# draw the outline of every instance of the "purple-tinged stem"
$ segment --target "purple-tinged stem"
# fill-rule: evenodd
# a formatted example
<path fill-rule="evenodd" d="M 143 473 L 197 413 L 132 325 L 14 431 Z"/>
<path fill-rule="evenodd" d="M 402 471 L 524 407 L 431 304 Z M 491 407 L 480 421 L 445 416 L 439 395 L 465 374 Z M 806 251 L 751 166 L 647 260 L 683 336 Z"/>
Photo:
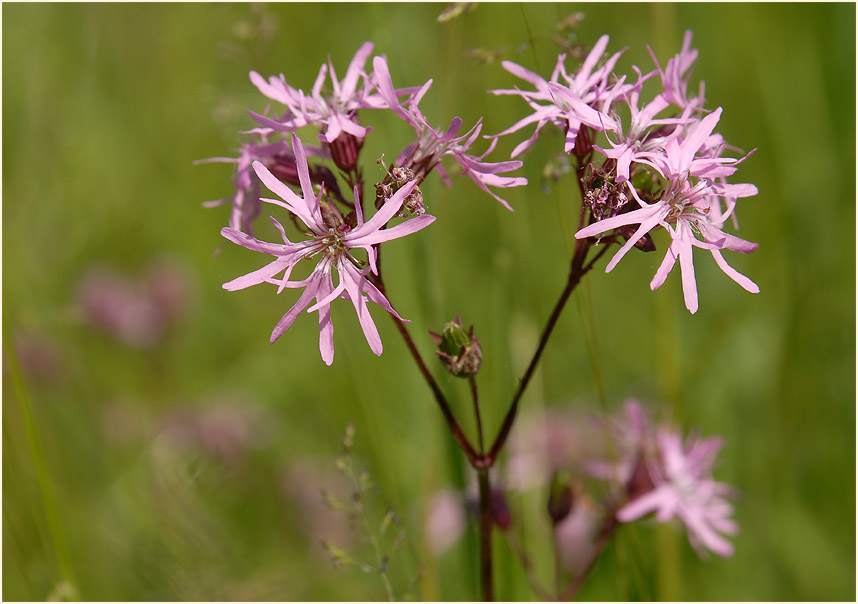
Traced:
<path fill-rule="evenodd" d="M 515 420 L 520 401 L 533 375 L 544 350 L 558 320 L 569 298 L 583 276 L 592 268 L 594 264 L 609 248 L 606 244 L 590 262 L 585 265 L 584 260 L 590 244 L 584 245 L 579 245 L 575 255 L 572 260 L 567 283 L 556 304 L 544 328 L 537 348 L 514 396 L 501 428 L 489 452 L 483 461 L 489 468 L 494 464 L 504 445 Z"/>
<path fill-rule="evenodd" d="M 455 418 L 445 397 L 421 356 L 404 323 L 395 316 L 391 316 L 409 351 L 416 363 L 427 384 L 432 392 L 454 438 L 467 457 L 473 467 L 480 467 L 482 456 L 475 451 L 461 427 Z M 372 280 L 382 294 L 388 297 L 380 275 Z"/>
<path fill-rule="evenodd" d="M 475 376 L 470 376 L 469 380 L 471 389 L 471 393 L 474 407 L 478 440 L 479 452 L 481 456 L 485 454 L 483 432 L 480 409 L 477 385 Z"/>
<path fill-rule="evenodd" d="M 480 506 L 480 571 L 483 601 L 489 602 L 494 600 L 492 562 L 492 532 L 494 521 L 492 511 L 491 490 L 489 478 L 489 467 L 477 468 L 479 484 Z"/>
<path fill-rule="evenodd" d="M 480 572 L 483 597 L 484 601 L 493 601 L 493 579 L 492 531 L 494 526 L 491 489 L 488 467 L 477 469 L 479 482 L 480 544 Z M 477 385 L 475 376 L 470 376 L 469 379 L 475 414 L 480 457 L 484 456 L 485 451 Z"/>
<path fill-rule="evenodd" d="M 605 244 L 599 252 L 590 262 L 585 265 L 585 261 L 591 244 L 588 239 L 579 239 L 576 243 L 575 252 L 571 261 L 569 274 L 566 285 L 557 302 L 544 328 L 536 350 L 513 398 L 501 428 L 488 454 L 483 457 L 482 461 L 488 468 L 493 465 L 503 448 L 516 417 L 520 401 L 533 375 L 544 350 L 558 320 L 569 298 L 581 279 L 593 266 L 609 248 L 609 244 Z M 583 177 L 589 158 L 578 159 L 577 179 L 582 201 L 585 196 L 585 187 L 583 181 Z M 587 215 L 587 209 L 583 202 L 579 216 L 579 230 L 586 225 Z"/>

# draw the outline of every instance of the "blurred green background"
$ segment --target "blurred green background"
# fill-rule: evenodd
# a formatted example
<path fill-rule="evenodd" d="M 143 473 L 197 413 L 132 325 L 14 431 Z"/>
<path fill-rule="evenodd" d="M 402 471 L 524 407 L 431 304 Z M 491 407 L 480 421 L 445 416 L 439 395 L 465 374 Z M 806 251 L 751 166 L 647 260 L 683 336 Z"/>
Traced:
<path fill-rule="evenodd" d="M 439 558 L 432 556 L 422 527 L 429 495 L 442 488 L 463 488 L 471 479 L 391 322 L 373 309 L 386 349 L 379 359 L 368 350 L 348 304 L 334 304 L 336 360 L 330 369 L 318 358 L 316 318 L 302 317 L 276 345 L 268 345 L 269 332 L 296 295 L 259 287 L 228 294 L 219 285 L 258 266 L 260 259 L 220 238 L 227 208 L 202 209 L 201 202 L 231 194 L 229 165 L 191 165 L 196 159 L 233 154 L 240 131 L 254 126 L 246 111 L 267 104 L 247 80 L 247 72 L 284 73 L 290 84 L 308 90 L 328 54 L 341 77 L 356 48 L 369 39 L 387 56 L 396 86 L 435 84 L 420 106 L 432 123 L 445 125 L 458 114 L 468 126 L 484 115 L 484 133 L 498 132 L 526 114 L 521 99 L 486 95 L 485 90 L 520 84 L 496 62 L 479 61 L 470 50 L 483 48 L 548 76 L 559 52 L 555 25 L 574 11 L 584 12 L 577 41 L 590 46 L 604 32 L 611 36 L 609 51 L 629 46 L 616 71 L 651 67 L 647 43 L 663 63 L 680 49 L 684 29 L 692 29 L 700 57 L 694 80 L 705 79 L 708 107 L 725 107 L 719 130 L 733 146 L 759 149 L 732 180 L 757 184 L 761 194 L 740 203 L 741 236 L 760 244 L 757 253 L 727 260 L 758 283 L 763 293 L 749 296 L 700 253 L 696 267 L 702 309 L 693 317 L 684 310 L 678 274 L 654 294 L 647 287 L 662 255 L 631 254 L 610 276 L 595 270 L 567 307 L 523 405 L 525 414 L 544 408 L 615 410 L 632 395 L 706 435 L 722 434 L 726 442 L 715 477 L 738 488 L 736 555 L 701 561 L 679 529 L 646 523 L 622 529 L 580 596 L 585 599 L 853 600 L 855 592 L 855 6 L 851 4 L 485 4 L 444 24 L 437 21 L 443 4 L 110 5 L 3 4 L 3 599 L 80 598 L 94 600 L 372 600 L 386 597 L 380 580 L 353 567 L 333 568 L 318 542 L 328 538 L 363 560 L 373 558 L 341 514 L 328 513 L 319 501 L 319 488 L 344 489 L 334 463 L 347 423 L 355 426 L 354 460 L 370 470 L 377 484 L 375 522 L 389 505 L 398 511 L 406 545 L 390 561 L 398 596 L 422 566 L 416 598 L 477 598 L 474 531 Z M 480 380 L 485 425 L 493 433 L 566 276 L 578 192 L 570 177 L 542 189 L 541 169 L 561 143 L 557 134 L 536 144 L 522 169 L 532 186 L 502 195 L 517 209 L 511 214 L 460 176 L 448 190 L 435 176 L 423 189 L 436 223 L 419 235 L 391 244 L 384 261 L 391 301 L 408 318 L 425 357 L 433 356 L 426 329 L 438 330 L 457 312 L 477 329 L 486 357 Z M 542 580 L 552 580 L 542 492 L 510 499 L 516 523 Z M 145 305 L 121 320 L 129 332 L 120 340 L 86 322 L 89 289 L 101 287 L 130 307 L 149 296 L 169 310 L 166 322 Z M 383 152 L 391 160 L 409 140 L 409 128 L 391 116 L 368 114 L 366 173 Z M 535 599 L 503 540 L 497 537 L 498 598 Z M 441 378 L 466 426 L 471 425 L 464 384 Z M 530 133 L 503 140 L 497 158 Z"/>

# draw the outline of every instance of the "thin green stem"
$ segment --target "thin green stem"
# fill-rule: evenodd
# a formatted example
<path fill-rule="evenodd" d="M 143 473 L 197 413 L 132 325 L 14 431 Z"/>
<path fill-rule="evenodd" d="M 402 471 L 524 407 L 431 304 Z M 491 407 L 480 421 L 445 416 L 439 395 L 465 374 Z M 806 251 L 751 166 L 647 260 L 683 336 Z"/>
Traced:
<path fill-rule="evenodd" d="M 4 323 L 3 336 L 3 343 L 11 377 L 19 404 L 28 446 L 34 464 L 46 521 L 50 533 L 62 578 L 73 590 L 76 583 L 73 569 L 59 514 L 58 507 L 50 476 L 37 433 L 30 399 L 23 376 L 9 326 Z"/>
<path fill-rule="evenodd" d="M 395 595 L 391 584 L 387 575 L 387 562 L 382 554 L 380 544 L 373 529 L 370 525 L 365 506 L 365 492 L 360 478 L 358 477 L 352 457 L 349 454 L 346 474 L 351 481 L 355 489 L 355 493 L 359 494 L 359 498 L 355 502 L 355 506 L 358 510 L 365 530 L 376 556 L 377 570 L 380 576 L 390 602 L 395 601 Z"/>

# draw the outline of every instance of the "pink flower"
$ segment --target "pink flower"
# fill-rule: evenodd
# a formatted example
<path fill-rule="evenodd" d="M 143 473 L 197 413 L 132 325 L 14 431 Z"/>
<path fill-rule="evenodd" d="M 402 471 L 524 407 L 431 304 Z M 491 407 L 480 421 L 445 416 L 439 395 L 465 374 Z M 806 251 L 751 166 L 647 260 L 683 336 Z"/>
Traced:
<path fill-rule="evenodd" d="M 505 60 L 502 65 L 506 70 L 536 87 L 536 91 L 508 90 L 491 90 L 492 95 L 520 95 L 535 112 L 495 136 L 500 137 L 517 131 L 536 122 L 536 128 L 530 138 L 517 146 L 510 156 L 515 157 L 531 146 L 545 124 L 552 123 L 566 129 L 565 152 L 569 153 L 574 149 L 576 137 L 583 124 L 600 131 L 617 128 L 613 118 L 595 108 L 607 93 L 610 75 L 617 61 L 624 51 L 614 54 L 599 68 L 595 69 L 608 44 L 609 37 L 605 35 L 599 39 L 574 77 L 567 75 L 564 64 L 566 55 L 560 55 L 549 82 L 538 75 L 514 63 Z M 562 75 L 565 85 L 558 82 Z M 541 106 L 537 101 L 550 103 Z"/>
<path fill-rule="evenodd" d="M 462 135 L 458 135 L 463 123 L 459 117 L 454 118 L 445 132 L 437 131 L 429 125 L 419 109 L 418 104 L 431 85 L 431 79 L 406 101 L 407 106 L 400 103 L 397 97 L 398 92 L 393 87 L 387 63 L 383 57 L 374 57 L 374 74 L 380 94 L 389 109 L 413 127 L 418 139 L 406 147 L 397 157 L 397 165 L 411 169 L 423 178 L 437 166 L 443 178 L 450 186 L 449 180 L 439 165 L 443 157 L 451 156 L 478 187 L 493 197 L 508 209 L 512 210 L 508 203 L 490 190 L 489 186 L 505 188 L 527 185 L 527 178 L 503 176 L 499 175 L 519 168 L 523 165 L 521 161 L 511 161 L 492 163 L 482 161 L 497 146 L 494 140 L 488 150 L 478 157 L 466 153 L 479 136 L 482 126 L 481 120 L 470 130 Z"/>
<path fill-rule="evenodd" d="M 684 36 L 682 49 L 679 54 L 669 60 L 663 70 L 660 66 L 651 48 L 647 47 L 661 77 L 664 92 L 662 93 L 666 100 L 684 110 L 691 108 L 702 109 L 704 102 L 704 86 L 701 81 L 698 96 L 691 99 L 688 98 L 687 89 L 698 54 L 697 49 L 691 49 L 692 32 L 688 29 Z"/>
<path fill-rule="evenodd" d="M 251 112 L 252 116 L 266 129 L 291 132 L 309 124 L 317 124 L 325 128 L 323 139 L 331 144 L 343 131 L 362 139 L 370 129 L 360 126 L 356 118 L 357 110 L 363 108 L 376 108 L 380 106 L 380 98 L 372 93 L 372 87 L 364 70 L 364 66 L 373 49 L 373 43 L 367 42 L 360 47 L 349 65 L 344 79 L 340 83 L 330 61 L 322 66 L 309 96 L 287 84 L 284 76 L 272 77 L 267 81 L 257 72 L 250 72 L 251 82 L 267 97 L 286 105 L 288 111 L 279 121 Z M 322 96 L 326 75 L 330 75 L 332 92 L 329 96 Z M 362 78 L 364 86 L 358 86 Z"/>
<path fill-rule="evenodd" d="M 646 157 L 663 146 L 669 138 L 677 134 L 676 130 L 670 130 L 662 135 L 655 127 L 687 123 L 695 120 L 679 118 L 668 118 L 658 119 L 654 117 L 670 105 L 667 99 L 661 94 L 639 110 L 638 104 L 642 85 L 648 76 L 644 76 L 638 71 L 639 81 L 629 90 L 623 79 L 618 82 L 605 101 L 605 105 L 610 105 L 616 97 L 622 95 L 630 110 L 631 117 L 628 131 L 624 134 L 621 119 L 611 111 L 616 126 L 614 130 L 620 137 L 616 143 L 608 137 L 608 141 L 612 148 L 607 150 L 595 145 L 593 146 L 606 157 L 616 160 L 616 183 L 630 180 L 631 164 L 644 161 Z"/>
<path fill-rule="evenodd" d="M 416 186 L 416 181 L 409 182 L 397 191 L 370 220 L 364 221 L 356 190 L 355 194 L 357 221 L 354 228 L 334 218 L 322 216 L 320 206 L 323 190 L 316 196 L 312 188 L 306 157 L 300 140 L 293 133 L 292 144 L 303 197 L 296 194 L 281 182 L 260 162 L 253 162 L 253 169 L 262 183 L 283 200 L 267 199 L 262 200 L 286 208 L 311 230 L 311 239 L 295 243 L 288 239 L 281 224 L 271 217 L 283 240 L 282 244 L 264 242 L 231 227 L 222 229 L 223 236 L 233 242 L 249 249 L 274 256 L 276 260 L 255 271 L 224 284 L 222 288 L 233 291 L 265 282 L 278 285 L 278 294 L 285 288 L 304 288 L 298 301 L 280 320 L 270 336 L 272 343 L 288 330 L 300 312 L 316 302 L 307 312 L 319 311 L 320 350 L 323 360 L 330 366 L 334 357 L 333 330 L 329 306 L 336 297 L 345 297 L 353 303 L 366 339 L 372 351 L 379 356 L 382 351 L 382 343 L 367 306 L 367 300 L 374 302 L 395 316 L 400 318 L 385 297 L 365 276 L 370 271 L 377 274 L 375 245 L 419 231 L 433 222 L 435 218 L 425 214 L 389 228 L 382 229 L 398 212 L 406 198 Z M 300 281 L 289 281 L 292 271 L 302 259 L 320 256 L 310 276 Z M 357 248 L 367 253 L 368 267 L 364 269 L 352 253 Z M 334 287 L 332 276 L 335 269 L 340 282 Z M 283 276 L 275 279 L 283 271 Z"/>
<path fill-rule="evenodd" d="M 748 254 L 758 248 L 756 244 L 725 233 L 721 229 L 737 198 L 756 195 L 758 188 L 749 184 L 727 184 L 718 180 L 735 172 L 739 160 L 697 154 L 700 149 L 708 149 L 712 131 L 721 114 L 721 108 L 691 126 L 683 140 L 673 136 L 667 140 L 661 151 L 642 154 L 647 158 L 637 160 L 655 168 L 667 181 L 660 199 L 650 204 L 643 201 L 630 182 L 628 188 L 641 208 L 596 222 L 578 231 L 575 236 L 580 239 L 597 235 L 622 226 L 638 224 L 638 228 L 607 265 L 606 272 L 610 272 L 635 243 L 657 226 L 663 226 L 671 235 L 671 243 L 663 261 L 650 284 L 652 291 L 661 286 L 678 259 L 680 263 L 685 304 L 691 313 L 695 313 L 699 307 L 692 255 L 692 247 L 708 249 L 723 272 L 749 292 L 758 293 L 760 288 L 749 279 L 728 265 L 721 254 L 723 248 Z M 721 212 L 722 197 L 729 208 L 728 212 Z M 691 177 L 702 177 L 694 183 Z"/>
<path fill-rule="evenodd" d="M 691 544 L 702 553 L 704 547 L 721 556 L 733 555 L 733 546 L 723 535 L 736 535 L 739 526 L 732 520 L 733 506 L 724 498 L 732 492 L 728 485 L 714 481 L 711 476 L 711 470 L 716 456 L 722 445 L 720 438 L 692 439 L 684 446 L 680 435 L 662 429 L 657 436 L 658 452 L 657 459 L 651 459 L 647 467 L 654 489 L 634 499 L 617 512 L 617 519 L 622 522 L 631 522 L 654 512 L 657 522 L 667 522 L 677 516 L 686 526 Z"/>
<path fill-rule="evenodd" d="M 236 165 L 233 182 L 236 192 L 232 197 L 203 203 L 204 207 L 217 207 L 228 203 L 232 206 L 228 223 L 231 228 L 252 234 L 252 225 L 261 212 L 260 182 L 252 167 L 253 161 L 260 161 L 278 178 L 290 184 L 296 185 L 300 184 L 294 155 L 285 141 L 267 142 L 267 135 L 262 135 L 262 142 L 242 144 L 238 158 L 222 157 L 199 160 L 194 164 L 209 163 L 232 163 Z M 317 183 L 324 182 L 329 192 L 333 191 L 339 196 L 339 188 L 334 175 L 327 167 L 317 165 L 310 170 L 311 181 Z M 327 150 L 317 147 L 309 147 L 305 149 L 306 155 L 324 158 L 328 156 Z"/>
<path fill-rule="evenodd" d="M 435 556 L 439 557 L 453 546 L 460 539 L 464 532 L 466 524 L 464 499 L 461 493 L 451 490 L 442 490 L 432 495 L 426 502 L 425 537 L 429 547 Z"/>
<path fill-rule="evenodd" d="M 595 477 L 603 479 L 616 486 L 627 487 L 632 480 L 641 456 L 650 446 L 654 430 L 641 404 L 636 399 L 630 399 L 625 402 L 622 416 L 612 417 L 602 424 L 606 439 L 610 444 L 607 453 L 608 459 L 592 460 L 584 464 L 586 472 Z"/>
<path fill-rule="evenodd" d="M 261 204 L 259 198 L 259 182 L 251 168 L 252 162 L 256 160 L 262 161 L 270 166 L 279 159 L 294 162 L 287 144 L 282 141 L 272 143 L 252 144 L 243 144 L 238 158 L 220 157 L 198 161 L 194 163 L 208 163 L 219 162 L 236 164 L 236 171 L 233 177 L 233 184 L 236 190 L 232 197 L 203 203 L 204 207 L 216 207 L 230 202 L 231 208 L 229 225 L 234 229 L 252 233 L 252 224 L 261 211 Z"/>

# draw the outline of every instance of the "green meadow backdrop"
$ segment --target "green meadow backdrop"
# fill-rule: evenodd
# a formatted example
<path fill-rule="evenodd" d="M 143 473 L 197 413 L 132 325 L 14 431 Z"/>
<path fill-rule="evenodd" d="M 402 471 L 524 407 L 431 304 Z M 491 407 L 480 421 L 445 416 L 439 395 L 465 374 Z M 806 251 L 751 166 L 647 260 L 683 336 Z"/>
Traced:
<path fill-rule="evenodd" d="M 736 555 L 701 561 L 678 526 L 643 523 L 621 529 L 581 594 L 582 599 L 851 600 L 855 597 L 855 6 L 851 4 L 486 4 L 446 22 L 438 22 L 443 4 L 4 4 L 2 8 L 3 598 L 7 600 L 373 600 L 387 597 L 379 578 L 352 565 L 333 566 L 319 543 L 325 538 L 361 560 L 373 558 L 345 516 L 326 509 L 318 492 L 347 488 L 334 464 L 347 424 L 355 429 L 352 461 L 372 473 L 373 523 L 394 507 L 405 542 L 389 563 L 397 594 L 422 600 L 477 598 L 476 537 L 472 526 L 443 556 L 433 556 L 424 527 L 429 497 L 441 489 L 467 490 L 473 481 L 391 322 L 373 307 L 386 352 L 379 359 L 369 352 L 349 304 L 334 304 L 336 359 L 330 369 L 319 359 L 316 318 L 303 316 L 277 344 L 268 344 L 270 330 L 296 297 L 267 287 L 227 293 L 220 284 L 259 266 L 261 259 L 220 238 L 228 210 L 200 205 L 231 193 L 229 164 L 192 165 L 197 159 L 234 154 L 239 131 L 254 127 L 246 109 L 261 111 L 267 102 L 248 81 L 248 72 L 284 73 L 290 84 L 307 90 L 329 55 L 340 76 L 365 40 L 387 56 L 396 86 L 414 86 L 435 78 L 421 106 L 431 123 L 446 124 L 458 114 L 467 126 L 483 115 L 485 133 L 499 132 L 526 114 L 521 98 L 488 96 L 485 90 L 522 84 L 499 66 L 505 58 L 548 76 L 559 52 L 557 24 L 574 12 L 584 13 L 575 40 L 587 46 L 609 33 L 611 52 L 627 46 L 616 72 L 651 68 L 647 44 L 663 63 L 680 49 L 684 30 L 691 29 L 700 55 L 694 81 L 705 80 L 708 106 L 725 108 L 718 130 L 738 148 L 759 148 L 732 180 L 757 184 L 760 194 L 739 204 L 742 236 L 760 244 L 755 254 L 727 259 L 760 285 L 760 295 L 748 295 L 700 253 L 696 267 L 702 307 L 695 317 L 685 311 L 677 273 L 655 294 L 647 287 L 662 255 L 631 254 L 609 276 L 595 270 L 572 298 L 523 403 L 524 416 L 541 410 L 616 411 L 632 396 L 686 428 L 726 440 L 715 476 L 738 489 Z M 569 174 L 557 184 L 543 181 L 543 166 L 562 141 L 558 135 L 537 142 L 520 172 L 532 185 L 505 191 L 511 214 L 459 174 L 450 190 L 435 176 L 423 188 L 433 226 L 386 249 L 385 271 L 392 302 L 409 319 L 423 355 L 433 357 L 426 329 L 438 330 L 457 313 L 477 330 L 486 358 L 480 376 L 484 423 L 494 433 L 564 280 L 573 241 L 577 189 Z M 516 530 L 543 582 L 553 581 L 544 491 L 509 496 Z M 365 171 L 373 175 L 375 157 L 394 158 L 412 133 L 397 117 L 370 113 Z M 496 535 L 497 597 L 509 600 L 536 599 L 504 539 Z M 470 430 L 467 390 L 451 378 L 440 380 Z M 529 134 L 529 130 L 499 144 L 498 159 Z"/>

